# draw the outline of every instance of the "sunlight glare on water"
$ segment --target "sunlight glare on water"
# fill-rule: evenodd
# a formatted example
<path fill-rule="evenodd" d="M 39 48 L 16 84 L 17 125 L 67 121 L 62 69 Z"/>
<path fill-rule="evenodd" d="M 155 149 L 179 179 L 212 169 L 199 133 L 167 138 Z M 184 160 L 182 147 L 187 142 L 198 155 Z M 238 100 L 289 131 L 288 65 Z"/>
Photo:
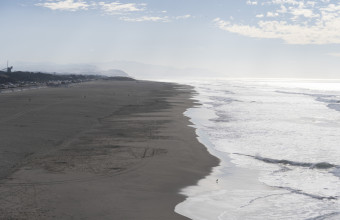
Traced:
<path fill-rule="evenodd" d="M 195 124 L 200 141 L 207 146 L 210 152 L 222 160 L 221 165 L 213 170 L 212 174 L 199 182 L 197 186 L 193 186 L 183 189 L 182 193 L 188 196 L 187 200 L 176 207 L 176 212 L 194 219 L 315 219 L 327 217 L 329 219 L 340 217 L 340 181 L 339 177 L 340 169 L 340 107 L 340 84 L 331 82 L 271 81 L 250 80 L 246 81 L 216 81 L 208 83 L 193 83 L 198 93 L 196 98 L 203 105 L 190 109 L 185 113 Z M 203 111 L 211 112 L 203 117 L 198 113 Z"/>

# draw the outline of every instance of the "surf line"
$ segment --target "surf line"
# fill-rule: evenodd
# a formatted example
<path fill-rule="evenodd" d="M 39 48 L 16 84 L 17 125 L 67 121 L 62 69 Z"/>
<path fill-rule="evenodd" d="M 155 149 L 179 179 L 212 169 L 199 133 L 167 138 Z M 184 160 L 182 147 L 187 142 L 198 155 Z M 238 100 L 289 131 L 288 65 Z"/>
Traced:
<path fill-rule="evenodd" d="M 232 153 L 232 154 L 250 157 L 263 162 L 273 164 L 279 164 L 295 166 L 311 168 L 312 169 L 325 169 L 336 168 L 340 168 L 340 166 L 338 165 L 336 165 L 326 162 L 311 163 L 307 162 L 298 162 L 289 160 L 281 159 L 275 159 L 258 156 L 249 155 L 245 154 L 237 153 Z"/>

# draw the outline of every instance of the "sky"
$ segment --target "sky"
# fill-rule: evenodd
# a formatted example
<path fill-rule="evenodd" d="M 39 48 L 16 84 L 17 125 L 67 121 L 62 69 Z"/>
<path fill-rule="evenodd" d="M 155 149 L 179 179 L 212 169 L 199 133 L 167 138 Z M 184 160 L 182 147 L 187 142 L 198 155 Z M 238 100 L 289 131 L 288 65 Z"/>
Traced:
<path fill-rule="evenodd" d="M 240 77 L 283 78 L 340 78 L 340 0 L 308 0 L 304 1 L 290 0 L 133 0 L 129 1 L 97 0 L 0 0 L 0 19 L 2 30 L 0 37 L 0 67 L 5 66 L 8 59 L 13 66 L 19 62 L 67 64 L 93 64 L 100 65 L 104 63 L 127 62 L 166 67 L 174 71 L 179 70 L 191 70 L 191 76 L 200 75 L 236 78 Z"/>

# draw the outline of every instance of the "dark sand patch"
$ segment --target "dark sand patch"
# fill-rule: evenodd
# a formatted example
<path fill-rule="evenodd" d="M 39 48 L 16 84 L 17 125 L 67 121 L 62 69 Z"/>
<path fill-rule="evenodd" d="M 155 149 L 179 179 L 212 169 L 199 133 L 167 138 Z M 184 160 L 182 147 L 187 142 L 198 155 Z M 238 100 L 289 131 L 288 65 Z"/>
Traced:
<path fill-rule="evenodd" d="M 196 139 L 194 129 L 187 126 L 189 121 L 181 114 L 193 104 L 190 99 L 191 91 L 189 87 L 166 83 L 138 81 L 134 82 L 113 82 L 108 81 L 85 83 L 73 88 L 52 88 L 0 95 L 0 102 L 5 107 L 0 109 L 0 133 L 2 142 L 0 146 L 0 175 L 1 179 L 0 190 L 0 219 L 186 219 L 174 212 L 174 206 L 185 198 L 177 193 L 181 187 L 194 184 L 201 178 L 209 173 L 212 167 L 218 163 Z"/>

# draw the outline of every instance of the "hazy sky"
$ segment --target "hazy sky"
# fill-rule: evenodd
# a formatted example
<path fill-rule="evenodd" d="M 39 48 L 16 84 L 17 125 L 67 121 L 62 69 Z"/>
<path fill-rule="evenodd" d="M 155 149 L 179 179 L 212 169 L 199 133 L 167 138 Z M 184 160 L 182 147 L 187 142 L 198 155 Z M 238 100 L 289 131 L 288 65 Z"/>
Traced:
<path fill-rule="evenodd" d="M 128 1 L 96 0 L 0 0 L 0 19 L 2 31 L 0 38 L 0 65 L 5 65 L 7 58 L 13 63 L 20 61 L 66 63 L 97 63 L 117 60 L 130 61 L 181 68 L 198 68 L 207 69 L 227 77 L 302 77 L 325 78 L 340 78 L 340 1 L 336 0 L 301 1 L 291 0 L 135 0 Z"/>

